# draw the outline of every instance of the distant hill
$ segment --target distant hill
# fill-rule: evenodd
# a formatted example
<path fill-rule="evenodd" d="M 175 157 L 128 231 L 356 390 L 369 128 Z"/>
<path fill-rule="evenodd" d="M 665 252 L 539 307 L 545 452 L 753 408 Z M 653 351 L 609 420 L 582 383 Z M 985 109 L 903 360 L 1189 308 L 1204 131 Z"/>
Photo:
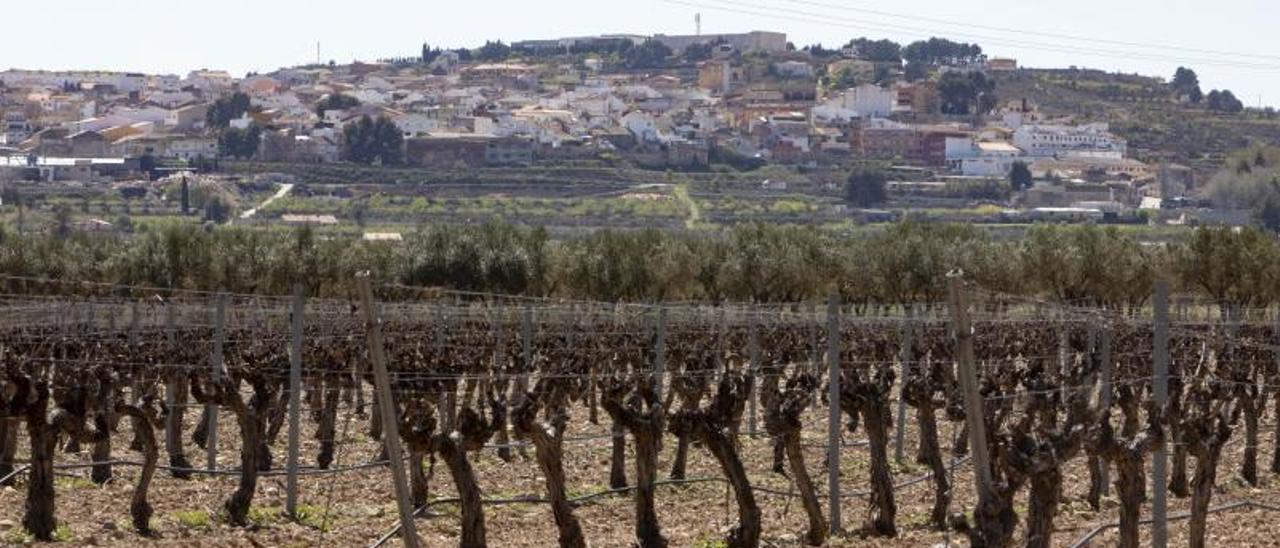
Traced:
<path fill-rule="evenodd" d="M 1070 115 L 1080 122 L 1110 122 L 1113 131 L 1129 141 L 1130 155 L 1147 162 L 1171 161 L 1190 165 L 1203 173 L 1217 170 L 1226 156 L 1233 151 L 1258 143 L 1280 143 L 1280 118 L 1274 110 L 1260 111 L 1252 108 L 1236 114 L 1210 112 L 1206 107 L 1174 99 L 1167 84 L 1159 78 L 1111 73 L 1086 69 L 1025 69 L 1014 72 L 992 73 L 997 82 L 997 92 L 1003 102 L 1028 99 L 1049 116 Z"/>

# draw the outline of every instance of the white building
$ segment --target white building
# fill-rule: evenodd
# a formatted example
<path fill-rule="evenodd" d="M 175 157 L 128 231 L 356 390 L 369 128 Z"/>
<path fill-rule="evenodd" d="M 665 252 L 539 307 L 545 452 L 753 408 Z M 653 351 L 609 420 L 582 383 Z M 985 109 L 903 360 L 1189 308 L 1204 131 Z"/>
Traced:
<path fill-rule="evenodd" d="M 223 91 L 228 90 L 234 86 L 235 80 L 228 72 L 219 70 L 198 70 L 190 72 L 187 78 L 188 84 L 198 89 L 206 91 Z"/>
<path fill-rule="evenodd" d="M 199 157 L 210 158 L 216 158 L 218 154 L 218 147 L 217 140 L 211 137 L 198 137 L 193 136 L 174 138 L 168 142 L 167 147 L 168 156 L 188 160 L 192 160 Z"/>
<path fill-rule="evenodd" d="M 1004 177 L 1008 175 L 1016 162 L 1020 160 L 1024 155 L 1021 149 L 1006 142 L 996 141 L 977 142 L 969 138 L 956 138 L 952 137 L 945 140 L 947 164 L 965 176 L 988 177 Z"/>
<path fill-rule="evenodd" d="M 427 134 L 438 129 L 440 124 L 437 119 L 426 114 L 420 113 L 410 113 L 399 116 L 393 117 L 392 121 L 404 134 L 406 138 L 414 137 Z"/>
<path fill-rule="evenodd" d="M 650 142 L 658 140 L 658 133 L 655 121 L 653 117 L 645 113 L 638 111 L 632 111 L 623 116 L 620 121 L 622 126 L 633 134 L 639 142 Z"/>
<path fill-rule="evenodd" d="M 10 111 L 5 114 L 3 121 L 3 131 L 0 135 L 0 144 L 11 145 L 15 145 L 27 139 L 33 132 L 33 126 L 22 112 L 18 111 Z"/>
<path fill-rule="evenodd" d="M 1038 125 L 1023 125 L 1014 132 L 1013 143 L 1032 157 L 1056 157 L 1076 154 L 1099 155 L 1117 158 L 1121 158 L 1126 154 L 1127 142 L 1111 133 L 1107 124 L 1099 123 L 1078 126 Z"/>
<path fill-rule="evenodd" d="M 897 90 L 892 88 L 884 88 L 869 83 L 846 90 L 836 97 L 828 99 L 813 109 L 815 118 L 827 120 L 848 120 L 854 118 L 886 118 L 893 113 L 897 104 L 898 94 Z"/>

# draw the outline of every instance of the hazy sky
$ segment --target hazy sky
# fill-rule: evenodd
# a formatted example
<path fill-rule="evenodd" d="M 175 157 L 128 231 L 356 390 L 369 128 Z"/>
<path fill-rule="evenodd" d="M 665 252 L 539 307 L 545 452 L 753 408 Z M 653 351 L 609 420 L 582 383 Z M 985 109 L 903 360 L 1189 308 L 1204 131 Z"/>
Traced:
<path fill-rule="evenodd" d="M 267 70 L 316 60 L 317 41 L 322 59 L 339 61 L 416 54 L 424 41 L 437 46 L 475 46 L 487 39 L 513 40 L 606 33 L 693 34 L 695 13 L 702 12 L 703 33 L 775 30 L 784 32 L 798 45 L 820 42 L 833 47 L 861 35 L 907 41 L 936 35 L 981 43 L 990 54 L 1016 57 L 1023 66 L 1049 67 L 1084 66 L 1169 77 L 1180 64 L 1196 69 L 1206 92 L 1212 88 L 1232 88 L 1246 104 L 1280 104 L 1280 7 L 1272 0 L 1079 0 L 1052 3 L 1022 0 L 875 2 L 868 0 L 635 0 L 624 2 L 589 0 L 396 1 L 392 0 L 220 0 L 208 3 L 183 0 L 61 0 L 54 7 L 37 1 L 6 2 L 2 10 L 5 27 L 0 44 L 0 68 L 103 68 L 184 74 L 194 68 L 223 68 L 238 73 Z"/>

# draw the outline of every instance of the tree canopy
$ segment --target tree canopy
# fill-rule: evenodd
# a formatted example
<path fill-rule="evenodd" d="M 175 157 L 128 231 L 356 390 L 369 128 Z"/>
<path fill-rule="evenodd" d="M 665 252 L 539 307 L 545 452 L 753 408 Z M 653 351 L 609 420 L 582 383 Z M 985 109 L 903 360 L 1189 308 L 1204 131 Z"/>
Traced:
<path fill-rule="evenodd" d="M 399 165 L 403 160 L 403 149 L 404 141 L 403 132 L 387 117 L 381 116 L 376 120 L 367 115 L 356 122 L 348 125 L 344 131 L 344 141 L 343 156 L 347 161 L 363 164 Z"/>
<path fill-rule="evenodd" d="M 907 221 L 858 238 L 808 227 L 751 224 L 707 232 L 601 231 L 550 238 L 545 230 L 501 224 L 418 228 L 397 245 L 341 237 L 315 238 L 303 232 L 183 225 L 139 225 L 132 236 L 84 232 L 4 233 L 0 254 L 0 274 L 196 290 L 285 295 L 300 281 L 313 296 L 349 296 L 356 272 L 372 270 L 377 282 L 465 290 L 612 301 L 798 302 L 837 290 L 847 303 L 938 303 L 946 298 L 947 273 L 959 268 L 979 289 L 1110 307 L 1137 307 L 1147 302 L 1155 278 L 1167 277 L 1179 291 L 1208 296 L 1221 303 L 1253 306 L 1280 303 L 1280 242 L 1259 230 L 1206 227 L 1166 246 L 1146 246 L 1112 227 L 1043 225 L 1032 227 L 1022 239 L 993 239 L 977 226 Z M 210 220 L 224 219 L 231 213 L 220 197 L 211 197 L 201 207 Z M 60 286 L 70 291 L 92 291 L 92 285 Z M 11 293 L 29 286 L 0 281 Z"/>
<path fill-rule="evenodd" d="M 323 118 L 326 111 L 331 110 L 345 110 L 359 105 L 360 101 L 353 97 L 339 93 L 327 95 L 317 103 L 315 108 L 317 116 Z"/>
<path fill-rule="evenodd" d="M 845 191 L 845 197 L 848 202 L 859 207 L 870 207 L 884 202 L 887 198 L 886 186 L 887 182 L 887 177 L 883 171 L 873 168 L 859 168 L 850 174 L 846 182 Z"/>
<path fill-rule="evenodd" d="M 256 124 L 252 124 L 247 129 L 229 128 L 223 130 L 219 137 L 219 152 L 220 156 L 242 159 L 249 159 L 256 155 L 261 142 L 262 128 Z"/>
<path fill-rule="evenodd" d="M 902 45 L 887 39 L 873 40 L 864 37 L 860 37 L 849 42 L 847 46 L 855 49 L 859 57 L 866 60 L 879 63 L 902 63 Z"/>
<path fill-rule="evenodd" d="M 659 41 L 650 39 L 634 47 L 627 50 L 623 53 L 623 61 L 625 66 L 630 69 L 651 69 L 662 68 L 667 65 L 667 61 L 672 55 L 671 49 Z"/>
<path fill-rule="evenodd" d="M 978 62 L 984 58 L 982 47 L 977 44 L 960 43 L 946 39 L 933 37 L 926 41 L 917 41 L 909 44 L 903 49 L 902 56 L 908 62 L 914 62 L 937 66 L 942 65 L 958 65 Z"/>
<path fill-rule="evenodd" d="M 1022 161 L 1015 161 L 1012 166 L 1009 176 L 1010 183 L 1013 191 L 1021 191 L 1031 188 L 1033 184 L 1033 175 L 1028 165 Z"/>
<path fill-rule="evenodd" d="M 1205 193 L 1219 208 L 1252 210 L 1263 225 L 1273 230 L 1280 229 L 1280 147 L 1255 147 L 1238 151 L 1227 158 L 1222 167 L 1210 180 L 1206 187 Z"/>
<path fill-rule="evenodd" d="M 1206 97 L 1206 105 L 1209 110 L 1217 112 L 1230 113 L 1238 113 L 1244 111 L 1244 104 L 1229 90 L 1212 90 Z"/>
<path fill-rule="evenodd" d="M 512 53 L 511 47 L 499 40 L 497 41 L 486 41 L 484 45 L 477 50 L 474 57 L 479 60 L 489 62 L 506 60 Z"/>
<path fill-rule="evenodd" d="M 971 114 L 975 107 L 981 112 L 987 112 L 994 108 L 998 102 L 998 98 L 995 92 L 996 83 L 981 72 L 974 71 L 966 73 L 956 72 L 948 72 L 939 79 L 937 89 L 941 103 L 940 107 L 943 114 L 960 115 Z"/>
<path fill-rule="evenodd" d="M 213 129 L 220 129 L 228 127 L 231 121 L 242 117 L 251 108 L 251 99 L 246 93 L 236 92 L 231 95 L 219 98 L 212 104 L 206 114 L 206 126 Z"/>
<path fill-rule="evenodd" d="M 1180 97 L 1186 97 L 1193 103 L 1199 103 L 1203 98 L 1203 94 L 1201 90 L 1198 76 L 1195 71 L 1185 67 L 1178 67 L 1172 80 L 1170 85 L 1176 95 Z"/>

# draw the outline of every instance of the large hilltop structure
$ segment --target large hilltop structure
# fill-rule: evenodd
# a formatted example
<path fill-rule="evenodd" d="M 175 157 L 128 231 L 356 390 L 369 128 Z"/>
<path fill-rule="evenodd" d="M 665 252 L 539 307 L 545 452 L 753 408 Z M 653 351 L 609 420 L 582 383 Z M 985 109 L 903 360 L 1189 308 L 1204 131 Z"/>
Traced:
<path fill-rule="evenodd" d="M 638 45 L 649 39 L 657 41 L 674 51 L 681 51 L 692 45 L 719 43 L 727 44 L 740 51 L 756 51 L 781 52 L 787 50 L 787 37 L 785 33 L 762 31 L 754 31 L 745 33 L 722 34 L 672 35 L 658 34 L 651 36 L 628 34 L 613 34 L 579 37 L 570 37 L 554 39 L 524 40 L 511 43 L 513 48 L 529 50 L 543 50 L 566 49 L 587 46 L 601 46 L 628 42 Z"/>

